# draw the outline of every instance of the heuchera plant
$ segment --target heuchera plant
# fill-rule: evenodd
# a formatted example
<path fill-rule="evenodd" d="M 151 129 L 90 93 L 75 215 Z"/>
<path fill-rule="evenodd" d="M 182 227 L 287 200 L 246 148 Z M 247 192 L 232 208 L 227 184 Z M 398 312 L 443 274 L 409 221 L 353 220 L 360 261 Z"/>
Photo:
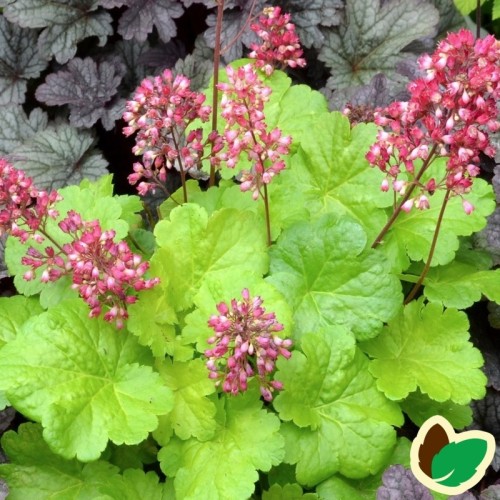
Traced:
<path fill-rule="evenodd" d="M 172 195 L 158 208 L 160 218 L 151 233 L 143 227 L 138 196 L 113 196 L 110 177 L 49 192 L 36 189 L 31 179 L 4 159 L 0 161 L 0 228 L 9 234 L 5 256 L 20 295 L 0 299 L 0 404 L 11 405 L 31 421 L 4 435 L 1 443 L 10 461 L 0 467 L 12 498 L 293 498 L 363 498 L 386 493 L 391 474 L 407 480 L 410 441 L 396 434 L 406 418 L 418 425 L 433 414 L 444 414 L 458 430 L 471 423 L 470 401 L 484 398 L 486 382 L 481 353 L 470 343 L 468 318 L 463 310 L 484 296 L 500 303 L 500 280 L 487 255 L 471 251 L 471 235 L 483 228 L 495 205 L 491 187 L 477 176 L 477 151 L 494 154 L 489 135 L 500 127 L 494 109 L 500 90 L 500 43 L 490 36 L 478 41 L 466 30 L 448 36 L 431 55 L 419 59 L 425 75 L 409 85 L 410 99 L 375 111 L 375 123 L 353 123 L 341 112 L 328 112 L 325 96 L 304 85 L 293 85 L 282 69 L 305 65 L 294 27 L 279 8 L 266 8 L 253 29 L 263 42 L 252 46 L 251 58 L 235 61 L 217 75 L 205 93 L 191 91 L 189 79 L 166 68 L 160 76 L 145 78 L 126 107 L 124 135 L 135 135 L 134 153 L 141 157 L 129 179 L 141 195 L 157 189 Z M 175 168 L 183 183 L 178 192 L 169 193 L 165 183 Z M 207 190 L 191 177 L 209 179 Z"/>

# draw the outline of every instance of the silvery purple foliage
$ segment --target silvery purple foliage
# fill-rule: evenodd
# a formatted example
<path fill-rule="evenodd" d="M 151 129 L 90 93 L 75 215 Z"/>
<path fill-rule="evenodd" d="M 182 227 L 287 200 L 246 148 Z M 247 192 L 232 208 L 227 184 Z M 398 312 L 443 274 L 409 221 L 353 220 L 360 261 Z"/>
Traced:
<path fill-rule="evenodd" d="M 386 470 L 382 477 L 382 486 L 377 489 L 377 500 L 432 500 L 433 497 L 427 488 L 418 481 L 410 470 L 401 465 L 393 465 Z"/>

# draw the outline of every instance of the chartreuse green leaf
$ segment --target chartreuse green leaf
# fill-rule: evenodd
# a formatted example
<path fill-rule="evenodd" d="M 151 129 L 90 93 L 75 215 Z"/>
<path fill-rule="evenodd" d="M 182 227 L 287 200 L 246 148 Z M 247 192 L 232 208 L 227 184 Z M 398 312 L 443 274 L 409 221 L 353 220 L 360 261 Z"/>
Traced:
<path fill-rule="evenodd" d="M 434 303 L 424 305 L 424 298 L 408 303 L 400 314 L 385 327 L 379 337 L 361 344 L 362 349 L 374 359 L 370 364 L 370 371 L 377 379 L 377 387 L 391 399 L 398 400 L 405 398 L 418 387 L 422 393 L 439 402 L 451 401 L 460 404 L 467 404 L 473 399 L 482 399 L 485 394 L 486 377 L 480 369 L 484 362 L 481 354 L 469 340 L 467 314 L 450 308 L 443 311 L 442 305 Z"/>
<path fill-rule="evenodd" d="M 68 500 L 86 498 L 114 498 L 102 496 L 102 488 L 109 484 L 116 485 L 119 480 L 118 468 L 104 461 L 98 461 L 87 464 L 83 464 L 75 459 L 68 460 L 54 453 L 43 439 L 40 424 L 26 423 L 20 426 L 17 433 L 13 431 L 9 431 L 3 435 L 1 442 L 2 447 L 9 458 L 9 463 L 0 464 L 0 475 L 9 485 L 9 499 L 16 500 Z"/>
<path fill-rule="evenodd" d="M 207 277 L 194 299 L 196 307 L 194 311 L 185 317 L 186 324 L 182 332 L 183 342 L 196 343 L 198 351 L 203 352 L 210 347 L 206 340 L 214 335 L 213 329 L 208 326 L 208 321 L 212 315 L 219 315 L 216 307 L 221 301 L 229 304 L 232 299 L 242 300 L 241 292 L 244 288 L 248 289 L 252 297 L 259 296 L 263 299 L 263 306 L 267 312 L 274 312 L 278 322 L 284 325 L 284 329 L 278 334 L 283 339 L 291 336 L 292 326 L 292 312 L 284 296 L 272 285 L 263 280 L 260 276 L 250 272 L 245 274 L 235 275 L 230 281 L 218 276 Z"/>
<path fill-rule="evenodd" d="M 496 20 L 496 19 L 500 18 L 500 1 L 498 0 L 494 0 L 493 4 L 492 13 L 492 20 Z"/>
<path fill-rule="evenodd" d="M 264 410 L 256 387 L 237 397 L 227 396 L 214 400 L 217 409 L 215 434 L 212 439 L 201 442 L 194 438 L 183 441 L 174 436 L 160 451 L 158 457 L 162 469 L 168 477 L 175 476 L 174 483 L 177 498 L 187 499 L 226 499 L 247 498 L 254 492 L 254 484 L 258 477 L 257 470 L 268 471 L 272 466 L 281 462 L 284 454 L 283 439 L 279 432 L 280 422 L 277 416 Z"/>
<path fill-rule="evenodd" d="M 156 500 L 161 500 L 174 498 L 167 493 L 167 487 L 165 483 L 161 483 L 158 475 L 152 471 L 146 473 L 142 470 L 136 469 L 128 469 L 123 472 L 123 475 L 118 476 L 115 481 L 109 482 L 104 486 L 100 488 L 101 495 L 107 495 L 105 498 L 120 500 L 135 500 L 139 499 Z"/>
<path fill-rule="evenodd" d="M 193 356 L 191 352 L 186 352 L 185 347 L 181 345 L 180 338 L 176 333 L 177 316 L 169 300 L 169 296 L 164 276 L 168 270 L 162 275 L 162 282 L 152 289 L 141 292 L 140 300 L 128 307 L 129 317 L 127 324 L 129 331 L 137 335 L 140 344 L 150 347 L 155 357 L 162 357 L 166 354 L 182 360 L 188 359 Z M 156 262 L 150 267 L 151 276 L 161 275 L 158 271 L 161 263 Z"/>
<path fill-rule="evenodd" d="M 187 182 L 188 199 L 191 203 L 195 203 L 206 209 L 209 215 L 222 208 L 233 208 L 241 211 L 246 210 L 254 212 L 260 219 L 259 224 L 264 225 L 265 221 L 264 203 L 260 200 L 255 200 L 247 193 L 241 191 L 240 185 L 228 180 L 221 180 L 220 184 L 207 190 L 201 190 L 197 181 L 192 180 Z M 277 238 L 281 229 L 289 226 L 296 221 L 310 219 L 300 190 L 293 194 L 293 204 L 290 203 L 291 196 L 288 190 L 290 183 L 282 180 L 291 172 L 286 170 L 274 178 L 272 183 L 268 185 L 269 204 L 272 236 L 273 240 Z M 182 199 L 182 187 L 159 206 L 163 218 L 168 218 L 172 210 L 179 205 L 172 200 Z M 286 184 L 282 188 L 282 181 Z"/>
<path fill-rule="evenodd" d="M 468 239 L 463 238 L 459 249 L 456 254 L 455 259 L 447 265 L 431 267 L 424 280 L 424 294 L 429 301 L 442 303 L 446 307 L 454 307 L 460 309 L 467 308 L 480 299 L 483 292 L 492 300 L 500 300 L 500 290 L 496 271 L 489 271 L 492 264 L 490 255 L 477 249 L 471 249 Z M 403 278 L 407 282 L 416 282 L 424 267 L 423 262 L 413 263 Z"/>
<path fill-rule="evenodd" d="M 300 499 L 309 500 L 316 500 L 319 498 L 317 494 L 313 493 L 307 493 L 303 494 L 303 490 L 299 484 L 294 483 L 292 484 L 287 484 L 283 486 L 276 484 L 272 485 L 268 490 L 263 492 L 262 496 L 262 500 L 302 500 Z"/>
<path fill-rule="evenodd" d="M 341 215 L 347 214 L 361 224 L 371 240 L 375 238 L 377 233 L 383 226 L 387 218 L 386 212 L 379 207 L 391 206 L 392 198 L 379 190 L 382 179 L 380 172 L 370 167 L 364 156 L 376 138 L 377 129 L 374 125 L 360 124 L 351 129 L 350 121 L 338 111 L 318 116 L 303 132 L 303 138 L 298 153 L 293 156 L 290 163 L 290 174 L 282 179 L 279 188 L 288 194 L 288 199 L 282 201 L 290 203 L 290 199 L 302 200 L 313 218 L 328 212 L 332 212 Z"/>
<path fill-rule="evenodd" d="M 436 191 L 430 199 L 430 208 L 426 210 L 413 209 L 408 213 L 403 212 L 399 214 L 392 227 L 383 240 L 383 244 L 378 247 L 394 265 L 394 269 L 398 272 L 409 267 L 410 260 L 417 261 L 427 261 L 436 225 L 444 196 L 444 191 Z M 447 264 L 452 261 L 459 247 L 459 236 L 468 236 L 484 228 L 487 221 L 486 217 L 493 212 L 495 205 L 493 190 L 491 186 L 481 179 L 475 179 L 472 191 L 467 195 L 467 199 L 475 206 L 475 210 L 469 215 L 464 212 L 461 199 L 453 196 L 447 205 L 444 215 L 431 265 L 434 266 Z M 444 159 L 436 159 L 425 179 L 433 175 L 437 178 L 441 178 L 446 168 Z"/>
<path fill-rule="evenodd" d="M 259 218 L 251 212 L 232 209 L 221 209 L 209 216 L 204 208 L 194 204 L 186 204 L 171 211 L 170 220 L 162 220 L 156 225 L 154 233 L 159 247 L 152 258 L 152 268 L 159 261 L 165 271 L 155 275 L 166 282 L 168 301 L 176 311 L 182 311 L 192 306 L 194 296 L 207 276 L 221 277 L 229 281 L 236 276 L 250 272 L 263 274 L 267 271 L 268 265 L 265 226 Z"/>
<path fill-rule="evenodd" d="M 136 204 L 130 205 L 131 201 L 126 204 L 112 197 L 112 176 L 105 176 L 94 183 L 84 180 L 80 186 L 69 186 L 58 190 L 64 200 L 57 203 L 56 207 L 59 212 L 59 217 L 55 220 L 49 219 L 46 226 L 46 230 L 58 244 L 62 245 L 70 241 L 71 237 L 65 234 L 59 229 L 58 224 L 65 217 L 70 209 L 79 213 L 85 221 L 99 220 L 101 227 L 105 230 L 113 229 L 116 233 L 116 240 L 124 239 L 129 229 L 128 221 L 131 216 L 129 211 L 122 216 L 124 206 L 128 205 L 138 208 Z M 26 282 L 22 277 L 29 268 L 21 263 L 21 259 L 26 253 L 28 245 L 24 245 L 14 238 L 8 238 L 5 253 L 5 259 L 11 274 L 15 275 L 14 282 L 18 291 L 25 295 L 41 294 L 40 301 L 44 308 L 55 305 L 61 300 L 70 296 L 76 297 L 77 295 L 68 285 L 68 280 L 45 284 L 38 279 Z M 30 240 L 29 244 L 45 254 L 45 247 L 51 243 L 47 240 L 40 244 Z M 38 278 L 43 271 L 44 265 L 37 270 Z"/>
<path fill-rule="evenodd" d="M 338 472 L 350 478 L 361 478 L 377 472 L 386 463 L 396 442 L 396 436 L 392 425 L 401 425 L 403 421 L 401 412 L 396 404 L 388 400 L 376 387 L 376 382 L 368 370 L 368 360 L 356 346 L 354 336 L 344 327 L 338 326 L 305 335 L 302 339 L 301 351 L 295 350 L 290 360 L 278 362 L 277 379 L 283 382 L 284 390 L 276 397 L 274 405 L 282 420 L 294 422 L 282 425 L 282 432 L 286 441 L 286 463 L 296 463 L 296 478 L 302 485 L 313 486 Z"/>
<path fill-rule="evenodd" d="M 261 204 L 255 202 L 251 196 L 247 196 L 242 192 L 238 184 L 230 180 L 221 180 L 218 185 L 206 190 L 202 190 L 198 181 L 191 179 L 186 182 L 189 203 L 197 204 L 205 209 L 209 216 L 214 212 L 222 208 L 236 208 L 240 210 L 248 210 L 257 212 L 257 208 Z M 169 218 L 172 210 L 179 206 L 178 200 L 182 199 L 182 186 L 158 207 L 163 220 Z"/>
<path fill-rule="evenodd" d="M 364 229 L 350 218 L 327 214 L 313 223 L 298 223 L 285 230 L 276 245 L 271 248 L 271 268 L 268 280 L 281 291 L 294 311 L 294 338 L 298 339 L 306 333 L 324 326 L 342 324 L 352 329 L 358 340 L 367 339 L 376 336 L 384 323 L 394 317 L 402 302 L 400 281 L 390 271 L 390 264 L 372 249 L 364 249 L 367 241 Z"/>
<path fill-rule="evenodd" d="M 43 310 L 37 299 L 25 297 L 18 295 L 16 296 L 0 298 L 0 349 L 11 340 L 15 339 L 22 326 L 28 319 L 41 313 Z M 10 404 L 3 391 L 0 391 L 0 411 Z"/>
<path fill-rule="evenodd" d="M 477 8 L 477 0 L 454 0 L 454 3 L 457 8 L 463 15 L 467 15 Z M 487 1 L 485 0 L 480 0 L 481 5 Z"/>
<path fill-rule="evenodd" d="M 7 343 L 16 338 L 17 334 L 27 320 L 43 312 L 43 310 L 36 298 L 30 298 L 19 295 L 18 296 L 4 297 L 0 297 L 0 349 Z"/>
<path fill-rule="evenodd" d="M 357 480 L 349 479 L 336 475 L 328 479 L 317 486 L 316 490 L 321 500 L 338 499 L 361 500 L 372 500 L 376 497 L 378 489 L 381 483 L 381 477 L 388 466 L 399 464 L 410 467 L 410 453 L 411 443 L 407 438 L 399 438 L 391 456 L 377 474 L 366 478 Z"/>
<path fill-rule="evenodd" d="M 164 486 L 159 483 L 159 477 L 153 472 L 145 473 L 141 470 L 128 469 L 120 476 L 118 468 L 107 462 L 99 460 L 85 465 L 75 459 L 69 460 L 53 453 L 43 439 L 41 425 L 28 423 L 20 426 L 18 432 L 9 431 L 2 437 L 2 446 L 9 457 L 10 463 L 0 465 L 0 476 L 9 483 L 9 499 L 18 500 L 66 500 L 88 498 L 131 500 L 142 498 L 162 500 L 164 493 Z"/>
<path fill-rule="evenodd" d="M 468 480 L 475 474 L 478 467 L 485 457 L 487 450 L 487 441 L 483 439 L 474 438 L 470 438 L 455 442 L 448 443 L 432 458 L 431 468 L 432 478 L 438 483 L 442 485 L 451 487 L 458 486 Z"/>
<path fill-rule="evenodd" d="M 438 402 L 430 398 L 426 395 L 417 390 L 408 395 L 400 404 L 402 409 L 417 426 L 421 426 L 426 420 L 435 415 L 440 415 L 447 419 L 455 429 L 462 429 L 472 423 L 472 408 L 468 405 L 461 405 L 451 402 L 453 401 Z"/>
<path fill-rule="evenodd" d="M 117 332 L 114 326 L 88 317 L 87 306 L 79 299 L 69 300 L 34 318 L 25 324 L 16 337 L 0 350 L 0 388 L 6 391 L 7 396 L 14 407 L 28 417 L 41 422 L 44 428 L 44 438 L 54 451 L 67 458 L 76 457 L 83 461 L 96 460 L 105 447 L 108 439 L 117 444 L 137 444 L 159 425 L 157 415 L 167 414 L 173 407 L 173 392 L 162 384 L 160 376 L 151 369 L 152 360 L 149 351 L 139 346 L 134 336 L 125 331 Z"/>
<path fill-rule="evenodd" d="M 204 361 L 198 358 L 187 362 L 173 362 L 167 359 L 157 368 L 166 386 L 174 392 L 174 406 L 172 411 L 169 415 L 161 417 L 161 425 L 172 427 L 179 438 L 184 440 L 194 437 L 202 441 L 212 438 L 216 427 L 215 415 L 216 408 L 213 402 L 206 397 L 215 392 L 214 381 L 208 378 L 208 371 Z"/>
<path fill-rule="evenodd" d="M 429 301 L 442 303 L 446 307 L 452 307 L 460 309 L 464 309 L 471 306 L 480 299 L 483 294 L 491 301 L 500 303 L 500 269 L 488 270 L 490 262 L 484 262 L 478 250 L 460 251 L 454 260 L 445 266 L 437 266 L 430 269 L 424 281 L 424 294 Z"/>

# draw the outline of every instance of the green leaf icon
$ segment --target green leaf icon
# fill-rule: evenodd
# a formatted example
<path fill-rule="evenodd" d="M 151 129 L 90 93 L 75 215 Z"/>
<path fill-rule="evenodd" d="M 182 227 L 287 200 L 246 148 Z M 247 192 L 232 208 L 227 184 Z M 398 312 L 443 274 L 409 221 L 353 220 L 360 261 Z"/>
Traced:
<path fill-rule="evenodd" d="M 478 467 L 485 458 L 487 451 L 487 441 L 479 438 L 472 438 L 456 442 L 452 442 L 446 445 L 433 457 L 431 466 L 432 478 L 438 483 L 444 486 L 456 487 L 472 478 L 476 472 Z"/>

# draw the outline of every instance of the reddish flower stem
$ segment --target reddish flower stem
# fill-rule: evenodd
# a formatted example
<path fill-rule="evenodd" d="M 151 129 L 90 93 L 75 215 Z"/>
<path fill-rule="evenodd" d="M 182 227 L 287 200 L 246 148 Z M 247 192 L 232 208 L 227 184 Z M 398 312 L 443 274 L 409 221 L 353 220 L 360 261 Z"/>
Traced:
<path fill-rule="evenodd" d="M 181 181 L 183 190 L 183 197 L 184 203 L 187 203 L 188 199 L 186 183 L 186 177 L 181 156 L 181 152 L 178 141 L 176 139 L 174 132 L 174 130 L 172 130 L 172 137 L 174 145 L 178 153 L 179 168 L 181 177 Z"/>
<path fill-rule="evenodd" d="M 411 196 L 419 181 L 431 163 L 434 158 L 434 156 L 437 146 L 438 145 L 434 144 L 427 158 L 424 162 L 421 168 L 415 177 L 414 181 L 409 187 L 404 196 L 393 212 L 391 216 L 378 235 L 372 244 L 370 248 L 376 248 L 381 242 L 383 238 L 390 228 L 395 221 L 401 211 L 402 207 Z"/>
<path fill-rule="evenodd" d="M 217 85 L 219 81 L 219 72 L 221 45 L 221 38 L 222 24 L 224 5 L 224 0 L 217 0 L 217 15 L 215 37 L 215 42 L 213 68 L 213 89 L 212 112 L 212 130 L 217 131 L 218 101 L 218 90 Z M 211 162 L 210 169 L 209 187 L 215 186 L 215 166 Z"/>
<path fill-rule="evenodd" d="M 269 203 L 268 197 L 267 184 L 263 183 L 264 191 L 264 197 L 263 195 L 264 202 L 266 221 L 267 238 L 267 242 L 268 246 L 271 246 L 272 242 L 271 233 L 270 218 Z"/>
<path fill-rule="evenodd" d="M 431 245 L 428 257 L 426 263 L 422 272 L 419 278 L 406 298 L 403 305 L 407 305 L 413 299 L 420 288 L 430 268 L 431 263 L 435 250 L 445 210 L 450 197 L 451 190 L 449 188 L 446 192 L 440 211 L 438 218 Z"/>

